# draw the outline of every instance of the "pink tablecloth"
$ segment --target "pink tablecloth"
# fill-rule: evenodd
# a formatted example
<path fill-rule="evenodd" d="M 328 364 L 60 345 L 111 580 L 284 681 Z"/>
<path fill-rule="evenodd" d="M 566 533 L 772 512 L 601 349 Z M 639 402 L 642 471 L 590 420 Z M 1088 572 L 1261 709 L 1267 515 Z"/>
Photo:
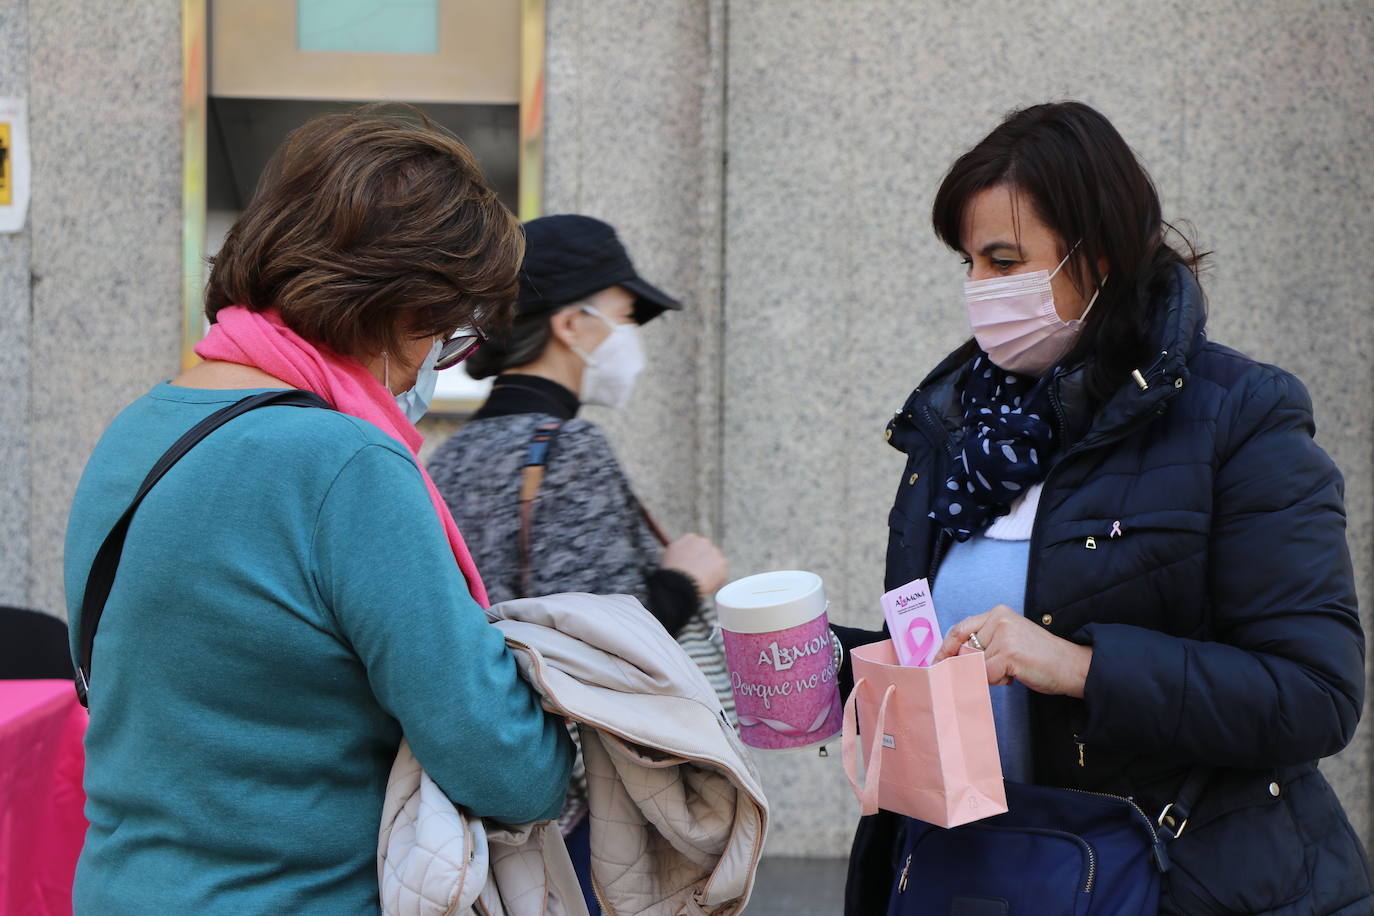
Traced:
<path fill-rule="evenodd" d="M 82 743 L 88 715 L 78 703 L 70 680 L 0 680 L 0 913 L 40 916 L 71 916 L 71 887 L 86 828 L 82 775 L 84 759 Z"/>

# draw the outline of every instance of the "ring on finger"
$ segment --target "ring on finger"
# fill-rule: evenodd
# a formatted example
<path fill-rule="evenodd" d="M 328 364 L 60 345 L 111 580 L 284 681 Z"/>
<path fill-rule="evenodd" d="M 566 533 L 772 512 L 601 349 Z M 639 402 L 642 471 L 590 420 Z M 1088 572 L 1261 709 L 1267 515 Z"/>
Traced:
<path fill-rule="evenodd" d="M 984 651 L 984 646 L 978 638 L 977 634 L 973 633 L 968 637 L 967 644 L 973 648 L 980 651 Z"/>

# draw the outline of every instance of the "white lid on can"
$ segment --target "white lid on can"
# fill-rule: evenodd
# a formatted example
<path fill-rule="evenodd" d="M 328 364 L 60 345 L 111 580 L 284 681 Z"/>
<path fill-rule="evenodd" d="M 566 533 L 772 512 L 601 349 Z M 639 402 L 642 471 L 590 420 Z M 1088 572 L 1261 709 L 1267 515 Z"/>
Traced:
<path fill-rule="evenodd" d="M 721 588 L 715 596 L 719 624 L 723 629 L 738 633 L 761 633 L 782 630 L 811 621 L 826 611 L 827 605 L 822 578 L 809 571 L 786 570 L 757 574 L 734 581 Z"/>

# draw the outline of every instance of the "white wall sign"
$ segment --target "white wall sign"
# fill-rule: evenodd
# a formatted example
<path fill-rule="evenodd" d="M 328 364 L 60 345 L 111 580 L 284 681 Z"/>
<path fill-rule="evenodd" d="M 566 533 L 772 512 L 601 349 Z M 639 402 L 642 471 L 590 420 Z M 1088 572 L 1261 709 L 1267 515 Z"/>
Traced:
<path fill-rule="evenodd" d="M 30 166 L 25 99 L 0 96 L 0 233 L 15 233 L 22 230 L 25 222 L 30 192 Z"/>

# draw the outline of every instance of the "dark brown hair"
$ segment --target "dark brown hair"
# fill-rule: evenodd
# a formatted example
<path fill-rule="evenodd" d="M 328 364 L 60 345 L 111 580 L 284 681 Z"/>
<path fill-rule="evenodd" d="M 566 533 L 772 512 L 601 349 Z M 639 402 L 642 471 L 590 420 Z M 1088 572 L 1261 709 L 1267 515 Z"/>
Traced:
<path fill-rule="evenodd" d="M 1087 359 L 1089 394 L 1102 403 L 1148 355 L 1150 326 L 1176 267 L 1182 264 L 1195 273 L 1204 255 L 1162 218 L 1159 195 L 1145 169 L 1107 118 L 1082 102 L 1045 103 L 1010 113 L 993 131 L 954 163 L 936 194 L 931 214 L 936 234 L 951 249 L 961 252 L 964 222 L 969 201 L 980 191 L 1004 184 L 1027 194 L 1039 218 L 1057 234 L 1067 250 L 1076 243 L 1071 276 L 1089 279 L 1088 289 L 1102 287 L 1098 300 L 1087 319 L 1082 338 L 1067 360 Z M 1180 251 L 1166 242 L 1166 230 L 1173 230 L 1186 250 Z M 1105 279 L 1098 269 L 1099 259 L 1107 264 Z"/>
<path fill-rule="evenodd" d="M 493 335 L 462 364 L 469 377 L 476 379 L 484 379 L 527 365 L 539 358 L 548 345 L 552 337 L 551 319 L 553 312 L 544 312 L 536 314 L 517 317 L 509 330 Z"/>
<path fill-rule="evenodd" d="M 412 108 L 404 117 L 370 106 L 355 112 L 320 116 L 294 130 L 274 153 L 248 206 L 232 227 L 212 265 L 205 312 L 212 323 L 221 308 L 242 304 L 256 311 L 276 307 L 286 325 L 309 341 L 360 358 L 396 348 L 403 336 L 417 338 L 444 336 L 463 325 L 498 331 L 508 325 L 513 313 L 524 246 L 520 223 L 499 201 L 467 147 Z"/>

